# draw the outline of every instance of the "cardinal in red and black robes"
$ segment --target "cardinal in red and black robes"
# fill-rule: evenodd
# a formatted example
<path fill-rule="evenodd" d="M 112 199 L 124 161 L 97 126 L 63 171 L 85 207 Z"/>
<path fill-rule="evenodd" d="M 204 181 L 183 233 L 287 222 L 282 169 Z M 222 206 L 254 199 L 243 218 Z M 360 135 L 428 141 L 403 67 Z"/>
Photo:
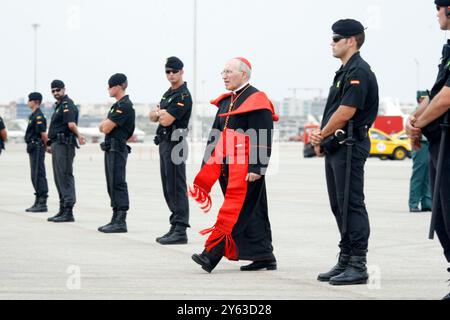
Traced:
<path fill-rule="evenodd" d="M 203 236 L 208 236 L 203 253 L 192 255 L 193 260 L 206 271 L 211 273 L 223 256 L 232 261 L 244 260 L 253 261 L 250 265 L 241 267 L 241 271 L 276 270 L 277 266 L 273 252 L 271 228 L 269 220 L 265 178 L 271 153 L 274 121 L 278 121 L 273 105 L 266 95 L 249 84 L 252 69 L 249 61 L 243 58 L 235 58 L 228 62 L 222 74 L 227 89 L 232 92 L 223 95 L 211 102 L 218 110 L 209 139 L 203 165 L 188 193 L 201 205 L 203 211 L 208 212 L 212 207 L 210 193 L 214 184 L 219 181 L 225 199 L 219 211 L 215 225 L 201 232 Z"/>

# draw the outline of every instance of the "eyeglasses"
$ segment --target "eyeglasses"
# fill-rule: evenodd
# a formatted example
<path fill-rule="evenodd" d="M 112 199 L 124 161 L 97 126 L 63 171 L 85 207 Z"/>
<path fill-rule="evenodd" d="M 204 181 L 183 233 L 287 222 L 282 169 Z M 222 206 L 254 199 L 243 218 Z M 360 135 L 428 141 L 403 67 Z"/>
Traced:
<path fill-rule="evenodd" d="M 51 93 L 52 92 L 53 93 L 57 93 L 61 92 L 62 89 L 58 88 L 56 89 L 52 89 Z"/>
<path fill-rule="evenodd" d="M 172 74 L 177 74 L 181 71 L 179 70 L 167 70 L 165 71 L 167 75 Z"/>
<path fill-rule="evenodd" d="M 343 39 L 347 39 L 348 38 L 340 35 L 334 35 L 332 38 L 333 42 L 336 43 L 337 43 Z"/>
<path fill-rule="evenodd" d="M 226 76 L 224 75 L 228 76 L 234 73 L 234 71 L 232 70 L 224 70 L 221 72 L 221 76 Z"/>

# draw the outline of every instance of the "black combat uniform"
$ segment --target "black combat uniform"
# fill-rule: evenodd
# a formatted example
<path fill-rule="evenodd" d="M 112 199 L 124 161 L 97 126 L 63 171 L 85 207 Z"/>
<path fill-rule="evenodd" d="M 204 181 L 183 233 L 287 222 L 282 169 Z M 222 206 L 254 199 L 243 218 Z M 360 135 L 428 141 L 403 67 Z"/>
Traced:
<path fill-rule="evenodd" d="M 175 90 L 170 89 L 164 94 L 160 103 L 160 108 L 166 111 L 176 119 L 171 127 L 164 127 L 160 125 L 157 130 L 157 135 L 154 142 L 159 145 L 160 161 L 160 170 L 164 197 L 171 213 L 170 219 L 171 229 L 166 235 L 156 239 L 161 244 L 182 244 L 187 242 L 186 229 L 190 227 L 189 222 L 189 204 L 187 194 L 186 172 L 187 146 L 187 131 L 192 110 L 192 99 L 186 83 Z M 182 70 L 183 66 L 182 62 L 177 58 L 173 57 L 168 59 L 167 68 L 171 68 L 177 70 Z"/>
<path fill-rule="evenodd" d="M 332 85 L 324 113 L 322 125 L 322 130 L 341 105 L 357 108 L 356 112 L 352 119 L 354 143 L 353 147 L 345 144 L 339 145 L 333 151 L 327 151 L 325 146 L 337 138 L 329 137 L 322 145 L 325 152 L 326 177 L 329 196 L 332 211 L 336 219 L 341 236 L 340 247 L 340 268 L 334 268 L 331 272 L 319 275 L 318 281 L 328 281 L 332 284 L 350 284 L 367 281 L 366 256 L 370 231 L 368 215 L 364 201 L 364 167 L 370 151 L 370 140 L 367 132 L 377 117 L 379 105 L 378 87 L 376 78 L 370 67 L 361 57 L 359 51 L 350 58 L 346 65 L 341 67 L 337 72 Z M 353 36 L 364 32 L 364 27 L 354 20 L 343 20 L 336 23 L 333 27 L 334 33 L 347 37 Z M 346 229 L 343 224 L 344 194 L 346 180 L 348 149 L 352 147 L 350 185 Z M 356 268 L 356 274 L 363 275 L 362 278 L 352 276 Z M 348 137 L 349 124 L 343 129 Z"/>
<path fill-rule="evenodd" d="M 5 149 L 4 142 L 1 136 L 0 137 L 0 156 L 2 152 Z M 5 130 L 5 125 L 3 120 L 0 116 L 0 134 L 2 130 Z"/>
<path fill-rule="evenodd" d="M 52 117 L 48 135 L 52 153 L 52 163 L 55 183 L 58 191 L 60 202 L 60 210 L 56 217 L 49 218 L 49 221 L 56 222 L 74 222 L 72 210 L 76 202 L 75 181 L 73 174 L 73 163 L 75 155 L 75 150 L 78 146 L 75 134 L 69 129 L 68 124 L 73 123 L 78 124 L 78 109 L 72 100 L 66 95 L 59 101 L 55 105 L 54 113 Z"/>
<path fill-rule="evenodd" d="M 46 202 L 48 197 L 48 185 L 46 176 L 45 159 L 46 147 L 42 139 L 41 134 L 46 132 L 47 128 L 46 118 L 39 107 L 38 109 L 29 116 L 29 122 L 25 136 L 25 141 L 27 145 L 27 152 L 29 156 L 31 172 L 31 179 L 35 192 L 36 200 L 34 205 L 25 211 L 29 212 L 46 212 L 48 211 Z"/>
<path fill-rule="evenodd" d="M 430 170 L 430 180 L 432 192 L 432 198 L 439 197 L 438 206 L 433 208 L 436 218 L 435 231 L 444 250 L 444 255 L 450 264 L 450 160 L 450 139 L 448 131 L 447 135 L 443 165 L 441 175 L 441 184 L 439 190 L 435 190 L 436 172 L 442 133 L 441 126 L 444 122 L 445 114 L 431 123 L 422 130 L 429 142 L 429 148 L 430 160 L 429 164 Z M 450 41 L 444 46 L 442 58 L 437 79 L 431 91 L 430 96 L 431 101 L 445 86 L 450 87 Z"/>
<path fill-rule="evenodd" d="M 128 188 L 126 180 L 126 167 L 128 155 L 132 149 L 127 145 L 127 141 L 133 136 L 135 128 L 135 111 L 132 103 L 127 95 L 113 105 L 108 115 L 108 119 L 117 124 L 116 128 L 106 135 L 104 144 L 102 142 L 102 148 L 105 152 L 105 172 L 106 176 L 108 193 L 110 197 L 113 210 L 113 217 L 111 223 L 98 229 L 100 232 L 109 233 L 122 233 L 127 232 L 126 219 L 127 212 L 129 209 L 129 201 Z M 115 85 L 120 85 L 126 82 L 126 77 L 121 75 L 115 75 L 119 82 Z M 110 86 L 113 86 L 110 82 Z"/>

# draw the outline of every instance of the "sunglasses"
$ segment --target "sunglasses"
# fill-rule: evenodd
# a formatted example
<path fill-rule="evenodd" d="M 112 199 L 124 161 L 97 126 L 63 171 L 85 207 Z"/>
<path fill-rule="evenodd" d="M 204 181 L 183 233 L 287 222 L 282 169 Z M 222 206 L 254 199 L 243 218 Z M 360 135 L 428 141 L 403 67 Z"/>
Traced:
<path fill-rule="evenodd" d="M 59 89 L 52 89 L 51 92 L 53 93 L 57 93 L 61 92 L 62 89 L 58 88 Z"/>
<path fill-rule="evenodd" d="M 332 38 L 333 42 L 336 43 L 337 43 L 343 39 L 347 39 L 348 38 L 340 35 L 334 35 Z"/>
<path fill-rule="evenodd" d="M 167 75 L 172 74 L 177 74 L 181 71 L 179 70 L 167 70 L 165 71 Z"/>

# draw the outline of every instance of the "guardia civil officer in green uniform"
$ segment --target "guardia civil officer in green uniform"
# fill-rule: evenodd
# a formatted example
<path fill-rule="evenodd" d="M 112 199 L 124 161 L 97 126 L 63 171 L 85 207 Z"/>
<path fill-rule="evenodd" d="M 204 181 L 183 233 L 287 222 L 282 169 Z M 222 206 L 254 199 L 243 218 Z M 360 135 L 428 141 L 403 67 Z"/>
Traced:
<path fill-rule="evenodd" d="M 0 156 L 5 147 L 5 143 L 7 140 L 7 131 L 3 120 L 0 116 Z"/>
<path fill-rule="evenodd" d="M 182 61 L 176 57 L 168 58 L 165 66 L 167 78 L 171 85 L 171 87 L 163 96 L 159 106 L 150 113 L 150 121 L 155 122 L 159 122 L 155 144 L 159 145 L 160 161 L 160 170 L 164 197 L 171 213 L 170 220 L 170 229 L 168 233 L 163 236 L 156 239 L 157 242 L 163 245 L 187 244 L 188 240 L 186 230 L 189 226 L 189 204 L 187 194 L 186 171 L 187 147 L 187 131 L 192 109 L 192 99 L 186 83 L 183 81 L 184 65 Z"/>
<path fill-rule="evenodd" d="M 35 202 L 32 207 L 26 210 L 26 212 L 38 213 L 43 212 L 48 212 L 47 204 L 48 192 L 48 185 L 46 176 L 45 159 L 48 138 L 47 135 L 47 121 L 40 107 L 43 98 L 41 93 L 34 92 L 29 95 L 28 107 L 32 110 L 29 120 L 25 136 L 25 142 L 27 145 L 27 152 L 29 156 L 31 172 L 31 179 L 35 192 Z"/>
<path fill-rule="evenodd" d="M 436 233 L 443 248 L 445 259 L 450 263 L 450 156 L 449 118 L 450 98 L 450 41 L 449 39 L 443 48 L 441 63 L 436 81 L 430 93 L 430 103 L 422 106 L 410 117 L 406 126 L 406 130 L 411 140 L 414 149 L 420 148 L 422 134 L 425 135 L 429 142 L 430 170 L 430 180 L 432 191 L 433 207 L 432 218 L 432 225 L 430 232 L 430 239 Z M 446 31 L 450 30 L 450 0 L 435 0 L 437 11 L 437 16 L 441 30 Z M 450 300 L 450 293 L 443 299 Z M 436 185 L 438 178 L 441 182 Z"/>
<path fill-rule="evenodd" d="M 78 109 L 72 100 L 67 96 L 64 82 L 60 80 L 54 80 L 51 84 L 52 93 L 56 101 L 48 134 L 50 150 L 52 157 L 53 173 L 56 186 L 58 191 L 60 208 L 58 213 L 53 217 L 49 218 L 48 221 L 57 223 L 74 222 L 73 209 L 76 202 L 75 181 L 73 173 L 73 163 L 75 155 L 75 149 L 78 148 L 77 139 L 80 145 L 86 144 L 85 137 L 79 133 L 77 125 L 78 121 Z"/>
<path fill-rule="evenodd" d="M 367 132 L 377 117 L 379 105 L 379 98 L 377 80 L 370 67 L 361 56 L 359 51 L 365 41 L 365 30 L 362 24 L 356 20 L 348 19 L 336 22 L 332 27 L 333 33 L 332 50 L 334 56 L 342 61 L 342 66 L 337 72 L 331 87 L 323 118 L 321 130 L 312 134 L 312 141 L 317 154 L 321 157 L 325 152 L 326 178 L 331 208 L 336 219 L 341 237 L 339 262 L 329 272 L 319 275 L 318 280 L 328 282 L 333 285 L 342 285 L 363 284 L 368 282 L 367 263 L 368 242 L 370 233 L 369 219 L 364 200 L 364 166 L 370 150 L 370 140 Z"/>
<path fill-rule="evenodd" d="M 410 182 L 409 205 L 410 213 L 425 212 L 431 211 L 432 206 L 430 185 L 429 180 L 429 154 L 428 141 L 425 136 L 422 135 L 421 140 L 420 139 L 421 145 L 420 149 L 412 151 L 413 166 L 411 179 Z M 417 101 L 420 108 L 420 105 L 429 103 L 428 91 L 417 91 Z"/>
<path fill-rule="evenodd" d="M 102 122 L 99 128 L 105 135 L 105 142 L 100 145 L 105 154 L 105 170 L 108 194 L 109 194 L 113 211 L 112 219 L 110 223 L 98 229 L 101 233 L 125 233 L 128 231 L 126 222 L 127 212 L 130 206 L 129 199 L 128 188 L 126 180 L 126 167 L 128 155 L 132 149 L 127 145 L 127 141 L 133 136 L 135 128 L 135 111 L 132 103 L 126 93 L 128 82 L 126 75 L 118 73 L 114 75 L 110 78 L 108 84 L 110 97 L 116 98 L 116 102 L 111 108 L 106 120 Z"/>

